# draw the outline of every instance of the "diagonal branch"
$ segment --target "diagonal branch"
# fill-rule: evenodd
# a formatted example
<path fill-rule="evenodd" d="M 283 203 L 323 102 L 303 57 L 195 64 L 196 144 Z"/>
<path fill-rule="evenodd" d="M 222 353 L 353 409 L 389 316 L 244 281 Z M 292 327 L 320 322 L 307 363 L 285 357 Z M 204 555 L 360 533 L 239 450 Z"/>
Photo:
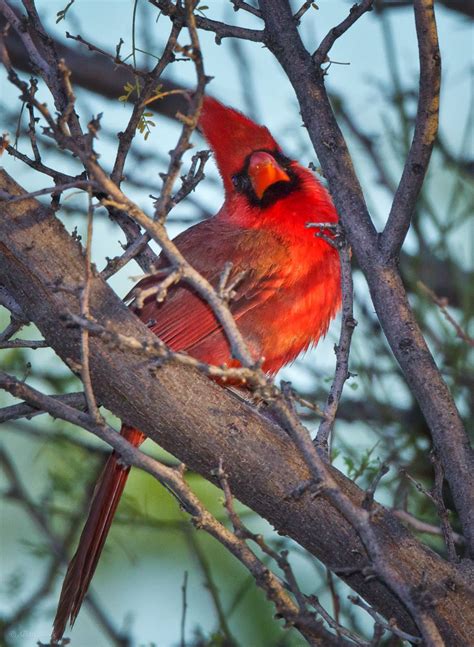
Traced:
<path fill-rule="evenodd" d="M 419 93 L 418 106 L 413 139 L 400 182 L 395 195 L 387 222 L 380 241 L 381 247 L 387 258 L 397 257 L 409 228 L 411 219 L 422 187 L 438 131 L 439 115 L 439 99 L 441 80 L 441 61 L 434 9 L 434 0 L 415 0 L 414 7 L 420 66 Z"/>
<path fill-rule="evenodd" d="M 267 45 L 280 62 L 295 90 L 300 104 L 302 117 L 322 166 L 349 242 L 368 283 L 375 309 L 390 346 L 421 409 L 430 429 L 434 443 L 442 462 L 463 527 L 464 534 L 470 553 L 474 556 L 474 456 L 462 421 L 452 396 L 436 365 L 413 313 L 395 261 L 387 258 L 380 250 L 378 236 L 370 216 L 344 139 L 336 120 L 325 88 L 323 70 L 315 68 L 310 55 L 304 46 L 292 18 L 288 3 L 284 0 L 260 0 L 260 6 L 266 25 Z"/>
<path fill-rule="evenodd" d="M 195 15 L 197 28 L 215 33 L 216 42 L 219 44 L 223 38 L 233 37 L 255 42 L 263 42 L 264 38 L 264 31 L 236 26 L 219 21 L 214 20 L 201 15 Z M 184 9 L 179 5 L 180 3 L 175 4 L 167 0 L 148 0 L 152 5 L 156 7 L 166 15 L 173 21 L 177 20 L 182 21 L 184 18 Z"/>

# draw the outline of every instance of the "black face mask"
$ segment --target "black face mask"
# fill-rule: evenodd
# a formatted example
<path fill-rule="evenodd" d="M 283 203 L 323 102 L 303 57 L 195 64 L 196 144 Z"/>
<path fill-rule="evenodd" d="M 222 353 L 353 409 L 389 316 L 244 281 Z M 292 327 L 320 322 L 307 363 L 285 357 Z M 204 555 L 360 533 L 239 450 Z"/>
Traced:
<path fill-rule="evenodd" d="M 300 180 L 290 166 L 292 160 L 285 156 L 280 151 L 263 149 L 254 151 L 248 155 L 242 168 L 242 170 L 232 176 L 232 182 L 237 192 L 245 195 L 251 205 L 265 208 L 273 205 L 280 199 L 290 194 L 298 188 Z M 250 178 L 248 172 L 251 156 L 257 152 L 262 152 L 269 153 L 286 173 L 290 179 L 289 181 L 279 181 L 269 185 L 261 198 L 256 195 Z"/>

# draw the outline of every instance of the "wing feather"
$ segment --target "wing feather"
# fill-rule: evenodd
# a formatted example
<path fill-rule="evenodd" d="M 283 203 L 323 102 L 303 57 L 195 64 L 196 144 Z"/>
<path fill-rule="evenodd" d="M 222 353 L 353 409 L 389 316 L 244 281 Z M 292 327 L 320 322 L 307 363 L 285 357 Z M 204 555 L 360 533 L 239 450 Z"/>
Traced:
<path fill-rule="evenodd" d="M 229 282 L 243 271 L 244 276 L 236 288 L 236 295 L 229 306 L 237 323 L 250 311 L 276 294 L 287 276 L 287 251 L 283 243 L 270 232 L 242 230 L 219 222 L 215 217 L 189 229 L 175 239 L 175 243 L 186 258 L 213 286 L 217 286 L 226 262 L 233 262 Z M 175 351 L 189 351 L 212 337 L 216 345 L 220 347 L 219 362 L 228 360 L 229 351 L 222 328 L 209 305 L 188 285 L 181 283 L 170 289 L 164 303 L 157 303 L 155 295 L 146 298 L 141 309 L 136 308 L 136 298 L 131 306 L 156 335 Z M 138 283 L 132 292 L 158 285 L 165 276 L 163 269 L 166 263 L 163 259 L 155 276 L 147 277 Z M 272 263 L 266 262 L 264 253 L 270 243 L 272 247 Z M 218 250 L 214 248 L 218 240 Z"/>

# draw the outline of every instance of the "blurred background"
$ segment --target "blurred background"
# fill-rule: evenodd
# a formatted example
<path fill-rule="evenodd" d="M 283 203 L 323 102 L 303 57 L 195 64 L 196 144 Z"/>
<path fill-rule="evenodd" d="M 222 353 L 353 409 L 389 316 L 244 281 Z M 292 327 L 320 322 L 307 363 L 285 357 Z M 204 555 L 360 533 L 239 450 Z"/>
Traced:
<path fill-rule="evenodd" d="M 283 630 L 264 597 L 245 570 L 212 539 L 196 531 L 168 493 L 148 475 L 133 471 L 93 583 L 93 602 L 80 613 L 70 643 L 78 647 L 124 645 L 172 647 L 179 645 L 301 646 L 299 634 Z M 469 426 L 473 391 L 472 352 L 423 287 L 446 299 L 449 311 L 464 332 L 472 334 L 473 298 L 473 47 L 472 12 L 465 3 L 447 0 L 436 7 L 443 66 L 440 137 L 401 260 L 402 273 L 427 341 Z M 45 415 L 2 424 L 0 456 L 1 517 L 0 592 L 1 645 L 20 647 L 48 641 L 65 565 L 56 555 L 61 547 L 71 555 L 84 519 L 98 471 L 109 449 L 90 435 Z M 335 111 L 347 140 L 373 219 L 379 229 L 385 222 L 409 146 L 417 100 L 418 56 L 411 2 L 380 2 L 335 44 L 326 79 Z M 365 488 L 383 460 L 391 466 L 376 495 L 380 502 L 437 525 L 435 506 L 400 472 L 402 468 L 427 487 L 432 486 L 429 433 L 381 332 L 362 274 L 354 265 L 356 329 L 351 352 L 351 379 L 347 382 L 335 430 L 333 453 L 335 465 Z M 207 90 L 212 95 L 269 127 L 287 155 L 318 168 L 291 86 L 271 54 L 258 44 L 226 39 L 218 46 L 212 34 L 200 31 L 206 73 L 214 77 Z M 121 56 L 146 70 L 161 53 L 170 29 L 169 20 L 144 0 L 73 1 L 60 21 L 67 2 L 38 2 L 38 10 L 50 35 L 85 58 L 88 48 L 65 35 L 80 36 L 113 55 L 121 38 Z M 163 114 L 153 114 L 135 138 L 126 167 L 125 191 L 148 213 L 153 212 L 150 194 L 157 195 L 181 126 Z M 339 615 L 345 625 L 371 636 L 372 620 L 346 599 L 349 590 L 303 549 L 274 533 L 267 523 L 240 505 L 245 523 L 254 531 L 263 532 L 272 546 L 290 549 L 290 559 L 303 591 L 317 594 L 329 612 Z M 0 366 L 50 394 L 80 390 L 80 383 L 50 350 L 0 349 Z M 75 85 L 78 112 L 84 127 L 94 114 L 104 113 L 97 146 L 103 166 L 110 171 L 117 147 L 117 133 L 126 127 L 132 107 L 117 96 L 107 98 L 99 91 L 110 79 L 95 78 L 98 93 Z M 323 406 L 336 364 L 333 348 L 339 332 L 336 320 L 324 341 L 276 377 L 287 380 L 308 400 Z M 206 165 L 206 178 L 192 195 L 172 211 L 167 224 L 172 235 L 217 211 L 224 197 L 220 180 L 212 160 Z M 17 94 L 2 71 L 0 78 L 1 129 L 20 152 L 30 155 L 28 120 Z M 320 0 L 303 18 L 300 30 L 309 49 L 314 50 L 327 31 L 346 16 L 352 3 L 341 0 Z M 102 209 L 95 214 L 92 258 L 99 269 L 122 251 L 123 234 Z M 87 207 L 83 193 L 71 190 L 58 213 L 68 230 L 84 237 Z M 210 0 L 199 7 L 204 16 L 258 29 L 260 21 L 223 0 Z M 29 192 L 50 185 L 51 181 L 5 153 L 1 163 Z M 220 492 L 197 475 L 188 474 L 191 485 L 214 514 L 225 519 Z M 39 141 L 44 161 L 54 168 L 77 174 L 80 165 L 40 136 Z M 189 89 L 196 83 L 192 63 L 179 60 L 166 69 L 166 79 Z M 133 261 L 109 281 L 120 296 L 126 294 L 142 271 Z M 421 539 L 443 554 L 443 542 L 436 535 L 420 534 Z M 301 416 L 310 429 L 317 429 L 319 419 L 306 408 Z M 195 132 L 194 149 L 185 156 L 185 171 L 193 152 L 207 146 Z M 145 450 L 174 462 L 148 440 Z M 9 324 L 8 312 L 0 307 L 0 332 Z M 18 337 L 38 338 L 40 334 L 30 325 Z M 40 84 L 39 97 L 51 106 L 51 98 Z M 0 392 L 0 406 L 14 402 Z M 292 2 L 295 12 L 303 2 Z"/>

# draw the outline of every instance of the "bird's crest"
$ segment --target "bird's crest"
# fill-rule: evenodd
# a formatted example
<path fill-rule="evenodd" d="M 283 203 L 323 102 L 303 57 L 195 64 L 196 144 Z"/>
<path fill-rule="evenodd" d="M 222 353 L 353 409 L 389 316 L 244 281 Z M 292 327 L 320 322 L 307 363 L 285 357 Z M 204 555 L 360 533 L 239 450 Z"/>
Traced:
<path fill-rule="evenodd" d="M 257 124 L 237 110 L 227 107 L 211 97 L 205 97 L 199 123 L 200 128 L 205 138 L 213 151 L 219 171 L 222 177 L 226 193 L 232 191 L 232 175 L 241 171 L 246 159 L 250 153 L 260 150 L 277 151 L 281 150 L 279 146 L 266 127 Z"/>

